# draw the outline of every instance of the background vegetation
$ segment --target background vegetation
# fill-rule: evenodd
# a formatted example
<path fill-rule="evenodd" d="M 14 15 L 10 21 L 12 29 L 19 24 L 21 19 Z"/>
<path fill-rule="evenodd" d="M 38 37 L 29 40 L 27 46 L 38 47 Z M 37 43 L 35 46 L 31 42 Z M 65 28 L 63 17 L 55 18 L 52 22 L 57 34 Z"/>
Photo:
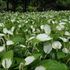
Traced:
<path fill-rule="evenodd" d="M 7 2 L 9 2 L 9 6 L 10 8 L 8 9 L 13 10 L 13 9 L 21 11 L 23 10 L 24 11 L 28 10 L 26 11 L 41 11 L 54 10 L 69 10 L 70 8 L 69 4 L 70 6 L 70 0 L 0 0 L 0 10 L 7 10 Z M 14 6 L 17 8 L 12 7 Z"/>

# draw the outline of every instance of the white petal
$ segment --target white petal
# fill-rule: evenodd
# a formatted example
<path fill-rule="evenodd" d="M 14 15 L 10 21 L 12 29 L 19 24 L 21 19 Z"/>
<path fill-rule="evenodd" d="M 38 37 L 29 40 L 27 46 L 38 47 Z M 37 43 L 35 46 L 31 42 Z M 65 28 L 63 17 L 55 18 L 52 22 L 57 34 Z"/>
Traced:
<path fill-rule="evenodd" d="M 47 69 L 43 66 L 39 66 L 34 69 L 36 70 L 45 70 Z"/>
<path fill-rule="evenodd" d="M 12 63 L 11 59 L 8 59 L 6 58 L 2 60 L 2 66 L 5 68 L 11 68 L 9 67 L 13 64 Z"/>
<path fill-rule="evenodd" d="M 52 50 L 52 48 L 51 44 L 49 44 L 45 43 L 44 45 L 44 49 L 43 47 L 45 53 L 49 54 Z"/>
<path fill-rule="evenodd" d="M 25 62 L 26 60 L 25 65 L 28 65 L 32 63 L 35 59 L 35 57 L 33 56 L 29 56 L 25 58 Z"/>
<path fill-rule="evenodd" d="M 57 49 L 61 49 L 62 45 L 59 41 L 54 41 L 52 44 L 52 48 Z"/>

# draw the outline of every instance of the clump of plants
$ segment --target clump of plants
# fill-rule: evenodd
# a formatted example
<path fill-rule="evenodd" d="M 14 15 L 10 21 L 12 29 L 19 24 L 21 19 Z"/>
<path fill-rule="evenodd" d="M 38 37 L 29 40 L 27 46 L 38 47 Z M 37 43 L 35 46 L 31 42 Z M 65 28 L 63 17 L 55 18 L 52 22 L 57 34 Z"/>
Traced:
<path fill-rule="evenodd" d="M 11 12 L 0 13 L 0 70 L 60 70 L 70 70 L 70 16 L 70 12 L 63 11 L 59 12 L 49 11 L 51 12 L 47 11 L 49 12 L 40 12 L 24 13 L 25 14 L 21 13 L 16 12 L 16 13 Z"/>

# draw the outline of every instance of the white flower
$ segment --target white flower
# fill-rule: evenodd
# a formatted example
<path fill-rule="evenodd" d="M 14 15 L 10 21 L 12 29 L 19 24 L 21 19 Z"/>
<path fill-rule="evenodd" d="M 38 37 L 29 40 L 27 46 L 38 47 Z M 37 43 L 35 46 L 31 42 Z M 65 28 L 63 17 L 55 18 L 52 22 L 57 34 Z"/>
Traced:
<path fill-rule="evenodd" d="M 6 45 L 10 45 L 14 44 L 14 42 L 10 40 L 7 40 L 6 43 Z"/>
<path fill-rule="evenodd" d="M 57 49 L 61 49 L 62 45 L 59 41 L 54 41 L 52 44 L 52 48 Z"/>
<path fill-rule="evenodd" d="M 65 35 L 70 36 L 70 33 L 67 31 L 65 31 Z"/>
<path fill-rule="evenodd" d="M 35 57 L 33 56 L 29 56 L 25 58 L 25 62 L 26 60 L 25 65 L 28 65 L 32 63 L 35 59 Z"/>
<path fill-rule="evenodd" d="M 38 34 L 36 38 L 37 39 L 41 41 L 47 41 L 53 39 L 51 37 L 44 33 L 42 34 Z"/>
<path fill-rule="evenodd" d="M 44 46 L 43 51 L 44 49 L 44 52 L 48 54 L 52 51 L 52 47 L 51 44 L 49 44 L 45 43 Z"/>
<path fill-rule="evenodd" d="M 45 25 L 41 25 L 41 29 L 43 29 L 48 36 L 51 32 L 51 27 L 47 24 Z"/>
<path fill-rule="evenodd" d="M 0 46 L 0 52 L 4 51 L 5 50 L 5 46 Z"/>
<path fill-rule="evenodd" d="M 68 42 L 68 39 L 62 37 L 58 37 L 64 42 Z"/>
<path fill-rule="evenodd" d="M 9 67 L 13 64 L 12 63 L 11 59 L 7 58 L 6 58 L 2 60 L 2 66 L 6 69 L 11 68 Z"/>
<path fill-rule="evenodd" d="M 43 66 L 39 66 L 34 69 L 36 70 L 45 70 L 47 69 Z"/>
<path fill-rule="evenodd" d="M 62 52 L 67 53 L 69 53 L 69 50 L 67 48 L 63 48 L 62 51 Z"/>
<path fill-rule="evenodd" d="M 20 47 L 25 48 L 26 46 L 22 44 L 20 44 Z"/>

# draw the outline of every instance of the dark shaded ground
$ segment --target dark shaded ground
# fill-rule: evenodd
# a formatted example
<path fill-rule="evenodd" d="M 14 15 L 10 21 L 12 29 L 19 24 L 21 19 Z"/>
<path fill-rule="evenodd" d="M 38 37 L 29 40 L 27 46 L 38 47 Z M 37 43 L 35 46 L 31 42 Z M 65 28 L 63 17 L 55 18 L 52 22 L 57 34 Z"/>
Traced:
<path fill-rule="evenodd" d="M 57 0 L 52 0 L 54 1 L 50 0 L 7 0 L 3 1 L 5 2 L 5 6 L 3 3 L 3 5 L 2 7 L 0 3 L 0 12 L 3 11 L 24 11 L 22 12 L 31 11 L 42 11 L 55 10 L 57 11 L 62 10 L 70 10 L 70 6 L 68 5 L 63 5 L 59 3 L 57 3 Z M 20 7 L 20 8 L 19 9 L 19 7 Z"/>

